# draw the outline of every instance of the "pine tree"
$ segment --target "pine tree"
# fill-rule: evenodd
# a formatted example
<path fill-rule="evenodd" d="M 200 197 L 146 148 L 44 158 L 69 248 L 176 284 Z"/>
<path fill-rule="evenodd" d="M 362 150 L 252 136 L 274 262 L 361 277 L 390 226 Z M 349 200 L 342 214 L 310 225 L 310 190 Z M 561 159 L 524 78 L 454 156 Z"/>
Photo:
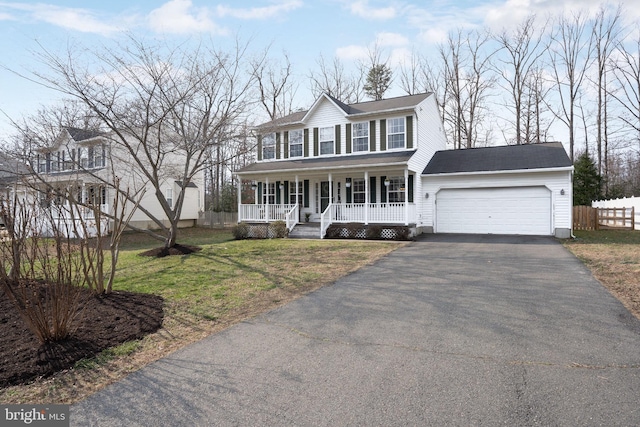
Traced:
<path fill-rule="evenodd" d="M 367 96 L 371 97 L 375 100 L 379 100 L 383 99 L 384 94 L 390 86 L 392 77 L 392 72 L 387 64 L 374 64 L 368 71 L 365 84 L 363 88 Z"/>
<path fill-rule="evenodd" d="M 573 203 L 575 206 L 582 205 L 590 206 L 592 201 L 602 198 L 602 177 L 598 173 L 596 165 L 587 152 L 578 157 L 574 164 L 573 189 Z"/>

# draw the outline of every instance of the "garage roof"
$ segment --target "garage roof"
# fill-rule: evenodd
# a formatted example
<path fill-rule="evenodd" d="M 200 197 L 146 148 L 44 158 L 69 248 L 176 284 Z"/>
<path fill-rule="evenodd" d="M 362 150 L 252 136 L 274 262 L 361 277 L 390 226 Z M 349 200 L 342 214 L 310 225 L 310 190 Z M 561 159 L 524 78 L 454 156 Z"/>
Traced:
<path fill-rule="evenodd" d="M 422 175 L 475 172 L 485 172 L 509 170 L 543 169 L 550 168 L 572 167 L 572 163 L 561 142 L 546 143 L 466 149 L 458 150 L 445 150 L 436 152 L 424 170 Z"/>

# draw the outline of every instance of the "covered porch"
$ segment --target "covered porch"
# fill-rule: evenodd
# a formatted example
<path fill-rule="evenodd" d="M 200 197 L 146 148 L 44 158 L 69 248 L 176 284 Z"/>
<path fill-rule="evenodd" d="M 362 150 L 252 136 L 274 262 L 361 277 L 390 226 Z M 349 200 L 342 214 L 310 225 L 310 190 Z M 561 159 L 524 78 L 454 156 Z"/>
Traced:
<path fill-rule="evenodd" d="M 324 237 L 328 227 L 335 223 L 358 223 L 366 225 L 375 224 L 408 226 L 416 223 L 415 184 L 415 172 L 410 170 L 405 161 L 401 164 L 387 164 L 368 167 L 332 168 L 328 170 L 268 170 L 257 172 L 241 171 L 238 175 L 240 183 L 238 187 L 238 222 L 255 223 L 266 223 L 283 220 L 291 231 L 300 222 L 318 223 L 320 238 Z M 270 166 L 275 169 L 279 164 L 291 162 L 270 162 Z"/>

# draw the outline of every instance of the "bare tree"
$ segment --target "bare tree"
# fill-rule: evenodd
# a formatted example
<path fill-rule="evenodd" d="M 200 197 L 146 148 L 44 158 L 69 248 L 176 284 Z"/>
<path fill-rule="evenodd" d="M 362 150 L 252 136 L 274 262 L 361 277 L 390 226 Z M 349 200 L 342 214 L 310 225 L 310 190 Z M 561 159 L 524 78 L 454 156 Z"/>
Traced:
<path fill-rule="evenodd" d="M 582 85 L 587 71 L 592 61 L 592 44 L 593 36 L 587 29 L 588 18 L 583 12 L 575 12 L 569 17 L 563 16 L 558 19 L 556 31 L 552 36 L 549 51 L 554 82 L 559 100 L 559 109 L 553 110 L 556 117 L 567 126 L 569 137 L 570 157 L 573 162 L 574 156 L 575 137 L 576 129 L 576 109 Z"/>
<path fill-rule="evenodd" d="M 293 108 L 294 98 L 297 90 L 297 86 L 292 80 L 292 70 L 291 63 L 287 54 L 283 52 L 283 59 L 266 59 L 268 52 L 265 52 L 264 57 L 252 61 L 253 72 L 256 78 L 259 92 L 260 103 L 271 120 L 287 115 L 293 112 Z"/>
<path fill-rule="evenodd" d="M 343 64 L 336 56 L 330 64 L 325 59 L 321 54 L 316 63 L 317 66 L 311 71 L 309 76 L 311 83 L 311 92 L 316 98 L 325 92 L 339 100 L 348 104 L 360 102 L 363 97 L 362 84 L 364 77 L 360 70 L 348 75 Z"/>
<path fill-rule="evenodd" d="M 495 52 L 488 48 L 489 36 L 488 32 L 472 31 L 466 34 L 459 30 L 455 33 L 451 33 L 446 43 L 439 47 L 440 58 L 443 65 L 443 77 L 445 87 L 443 101 L 443 119 L 447 125 L 449 136 L 453 143 L 455 149 L 474 147 L 484 143 L 483 124 L 483 115 L 486 109 L 489 92 L 496 80 L 491 74 L 492 65 L 491 60 Z"/>
<path fill-rule="evenodd" d="M 594 54 L 597 67 L 595 83 L 597 91 L 596 134 L 597 158 L 598 172 L 604 176 L 605 193 L 607 193 L 608 183 L 607 177 L 608 175 L 607 161 L 609 149 L 607 114 L 607 78 L 609 71 L 610 63 L 610 59 L 621 32 L 620 24 L 622 12 L 622 7 L 619 5 L 610 15 L 604 6 L 601 7 L 594 19 L 592 28 L 594 44 Z"/>
<path fill-rule="evenodd" d="M 112 144 L 119 150 L 112 150 L 112 156 L 122 156 L 113 160 L 127 162 L 139 185 L 151 185 L 156 199 L 168 220 L 168 225 L 141 204 L 138 208 L 154 222 L 161 233 L 149 233 L 164 241 L 165 248 L 175 246 L 185 194 L 185 190 L 206 165 L 208 149 L 219 142 L 220 130 L 229 126 L 245 112 L 254 77 L 245 61 L 247 45 L 237 42 L 234 49 L 228 52 L 201 45 L 195 50 L 148 45 L 131 37 L 128 45 L 115 49 L 89 52 L 89 58 L 74 57 L 78 49 L 71 49 L 65 59 L 42 48 L 40 57 L 50 73 L 33 73 L 40 82 L 84 103 L 107 131 Z M 161 187 L 168 178 L 180 184 L 180 193 L 170 202 Z"/>
<path fill-rule="evenodd" d="M 408 95 L 412 95 L 424 92 L 426 91 L 424 82 L 422 77 L 425 65 L 423 60 L 417 52 L 413 51 L 408 61 L 403 61 L 399 67 L 399 77 L 401 89 Z"/>
<path fill-rule="evenodd" d="M 537 89 L 538 85 L 534 83 L 536 78 L 532 74 L 536 72 L 538 64 L 545 51 L 543 40 L 546 24 L 538 27 L 535 15 L 530 15 L 511 33 L 504 31 L 495 38 L 500 47 L 505 53 L 497 63 L 500 64 L 497 71 L 502 78 L 503 87 L 508 93 L 508 99 L 505 105 L 513 114 L 506 120 L 512 123 L 515 134 L 515 143 L 519 145 L 530 140 L 526 136 L 526 130 L 523 124 L 523 113 L 527 112 L 526 103 L 532 100 L 536 102 L 540 101 L 541 95 L 535 92 L 527 99 L 527 89 Z M 538 105 L 532 107 L 539 110 Z"/>

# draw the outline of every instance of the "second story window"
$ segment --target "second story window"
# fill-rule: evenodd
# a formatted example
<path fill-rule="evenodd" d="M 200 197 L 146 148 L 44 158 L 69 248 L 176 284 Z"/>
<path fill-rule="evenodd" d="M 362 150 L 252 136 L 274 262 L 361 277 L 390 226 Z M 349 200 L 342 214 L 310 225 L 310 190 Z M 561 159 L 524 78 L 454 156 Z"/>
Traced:
<path fill-rule="evenodd" d="M 369 126 L 368 122 L 362 122 L 353 124 L 353 133 L 352 150 L 353 152 L 366 151 L 369 149 Z"/>
<path fill-rule="evenodd" d="M 265 160 L 271 159 L 275 159 L 275 154 L 276 150 L 275 143 L 276 142 L 275 133 L 270 133 L 263 136 L 262 141 L 262 158 Z"/>
<path fill-rule="evenodd" d="M 301 157 L 303 154 L 303 131 L 300 129 L 296 130 L 289 131 L 289 157 Z"/>
<path fill-rule="evenodd" d="M 405 147 L 405 118 L 392 118 L 387 121 L 387 133 L 388 149 L 397 149 Z"/>
<path fill-rule="evenodd" d="M 321 155 L 330 154 L 334 153 L 334 127 L 325 127 L 319 129 L 319 137 L 320 153 Z"/>

